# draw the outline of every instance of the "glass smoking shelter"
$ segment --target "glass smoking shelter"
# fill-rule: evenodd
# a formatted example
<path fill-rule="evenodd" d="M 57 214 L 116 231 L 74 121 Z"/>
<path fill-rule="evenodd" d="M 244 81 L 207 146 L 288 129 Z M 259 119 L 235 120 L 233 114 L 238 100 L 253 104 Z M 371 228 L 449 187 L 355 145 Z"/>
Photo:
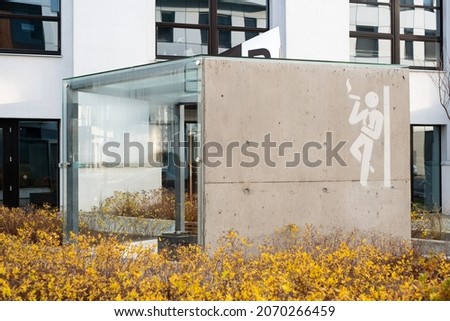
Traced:
<path fill-rule="evenodd" d="M 60 197 L 64 216 L 64 229 L 66 237 L 72 232 L 78 233 L 82 221 L 92 222 L 92 217 L 102 215 L 111 217 L 111 207 L 133 211 L 137 207 L 145 207 L 132 214 L 143 222 L 147 222 L 139 214 L 147 208 L 163 207 L 165 217 L 153 217 L 153 221 L 169 221 L 169 228 L 152 231 L 162 232 L 167 231 L 177 234 L 187 233 L 188 223 L 196 227 L 188 231 L 201 243 L 202 228 L 201 223 L 201 212 L 198 204 L 202 204 L 201 195 L 201 172 L 197 167 L 201 155 L 202 105 L 200 90 L 201 62 L 194 57 L 180 60 L 139 66 L 73 78 L 64 80 L 64 95 L 62 131 L 62 150 L 60 170 L 62 188 Z M 119 226 L 116 232 L 120 233 L 120 224 L 113 222 L 105 224 Z M 137 234 L 150 237 L 141 229 Z M 167 212 L 173 212 L 173 217 L 168 216 Z M 100 227 L 96 225 L 88 227 L 95 229 Z M 190 222 L 186 223 L 188 213 Z"/>

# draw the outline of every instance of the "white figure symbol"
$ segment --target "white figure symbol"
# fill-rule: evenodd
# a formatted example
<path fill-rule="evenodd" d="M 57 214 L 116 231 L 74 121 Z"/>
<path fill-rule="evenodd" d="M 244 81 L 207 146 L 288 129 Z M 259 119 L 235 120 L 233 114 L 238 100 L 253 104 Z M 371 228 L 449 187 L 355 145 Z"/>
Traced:
<path fill-rule="evenodd" d="M 351 153 L 361 164 L 360 182 L 362 186 L 367 186 L 369 172 L 374 173 L 375 169 L 371 164 L 373 147 L 376 140 L 380 138 L 383 127 L 384 117 L 382 113 L 377 109 L 379 102 L 379 96 L 374 92 L 368 92 L 365 96 L 364 101 L 367 108 L 360 111 L 361 101 L 361 97 L 356 95 L 351 94 L 351 87 L 349 79 L 347 81 L 347 89 L 349 96 L 349 98 L 355 101 L 352 111 L 349 118 L 349 123 L 352 125 L 362 122 L 361 133 L 349 149 Z"/>

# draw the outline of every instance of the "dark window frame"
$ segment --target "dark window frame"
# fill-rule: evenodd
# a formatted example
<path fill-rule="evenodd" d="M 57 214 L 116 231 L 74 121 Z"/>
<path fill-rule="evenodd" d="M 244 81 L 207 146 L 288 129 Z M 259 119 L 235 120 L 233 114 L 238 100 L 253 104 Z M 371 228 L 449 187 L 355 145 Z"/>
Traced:
<path fill-rule="evenodd" d="M 256 33 L 262 33 L 269 30 L 270 23 L 269 19 L 270 15 L 270 1 L 266 0 L 267 28 L 251 27 L 241 27 L 235 26 L 219 25 L 218 18 L 221 14 L 218 13 L 218 0 L 209 0 L 209 24 L 192 24 L 182 23 L 156 22 L 156 34 L 158 34 L 158 28 L 179 28 L 200 30 L 207 33 L 208 37 L 208 55 L 219 55 L 219 50 L 221 47 L 219 35 L 229 31 L 230 35 L 233 32 Z M 185 58 L 182 56 L 162 55 L 158 55 L 158 40 L 156 36 L 155 42 L 156 58 L 159 59 L 176 59 Z"/>
<path fill-rule="evenodd" d="M 43 49 L 17 48 L 4 48 L 0 46 L 0 53 L 13 54 L 36 55 L 57 56 L 61 55 L 61 13 L 62 10 L 61 5 L 61 0 L 57 0 L 58 2 L 58 11 L 56 16 L 46 16 L 42 14 L 40 15 L 24 14 L 0 13 L 0 19 L 10 20 L 25 20 L 41 22 L 56 22 L 58 26 L 57 28 L 58 36 L 58 49 L 55 51 L 51 51 Z"/>
<path fill-rule="evenodd" d="M 382 33 L 366 32 L 350 31 L 349 36 L 352 38 L 360 38 L 377 40 L 382 39 L 391 40 L 391 64 L 401 64 L 401 41 L 410 42 L 418 41 L 419 42 L 439 44 L 439 49 L 440 51 L 437 58 L 436 67 L 424 66 L 410 66 L 411 69 L 440 70 L 443 68 L 442 63 L 443 27 L 443 1 L 440 1 L 439 5 L 431 6 L 405 4 L 401 4 L 401 0 L 390 0 L 389 3 L 380 2 L 375 0 L 350 0 L 350 3 L 372 5 L 389 7 L 391 12 L 391 33 Z M 439 28 L 440 32 L 439 36 L 405 34 L 400 33 L 400 14 L 401 10 L 406 8 L 407 9 L 421 8 L 440 11 L 438 16 L 440 24 Z"/>

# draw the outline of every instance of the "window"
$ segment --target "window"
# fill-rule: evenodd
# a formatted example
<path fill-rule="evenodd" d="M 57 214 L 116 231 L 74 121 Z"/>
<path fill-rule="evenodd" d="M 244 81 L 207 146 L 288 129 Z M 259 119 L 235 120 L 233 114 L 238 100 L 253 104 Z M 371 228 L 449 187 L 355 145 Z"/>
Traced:
<path fill-rule="evenodd" d="M 202 54 L 217 55 L 268 30 L 268 0 L 262 0 L 183 0 L 156 0 L 156 9 L 157 49 L 157 57 L 169 59 L 177 56 L 181 57 Z"/>
<path fill-rule="evenodd" d="M 405 41 L 404 44 L 405 44 L 405 48 L 404 55 L 405 59 L 412 60 L 414 56 L 414 52 L 413 41 Z M 413 29 L 411 28 L 405 28 L 404 32 L 408 35 L 412 35 L 413 33 Z"/>
<path fill-rule="evenodd" d="M 207 13 L 199 13 L 199 24 L 202 25 L 208 25 L 209 23 L 209 13 L 205 12 Z M 202 29 L 201 32 L 201 41 L 202 45 L 208 45 L 208 30 L 204 29 Z"/>
<path fill-rule="evenodd" d="M 60 0 L 37 0 L 33 1 L 19 0 L 4 0 L 0 2 L 0 52 L 15 53 L 40 54 L 60 54 Z"/>
<path fill-rule="evenodd" d="M 244 19 L 245 27 L 250 28 L 256 28 L 257 26 L 257 19 L 255 18 L 246 18 Z M 246 41 L 258 35 L 260 33 L 256 32 L 247 31 L 245 34 Z"/>
<path fill-rule="evenodd" d="M 441 205 L 441 184 L 440 161 L 440 126 L 412 126 L 412 141 L 413 145 L 412 154 L 412 200 L 414 204 L 420 208 L 431 210 L 439 209 Z"/>
<path fill-rule="evenodd" d="M 378 57 L 379 53 L 379 44 L 377 39 L 363 38 L 357 38 L 356 43 L 356 52 L 359 57 Z M 378 27 L 368 26 L 357 26 L 357 31 L 362 32 L 377 32 Z"/>
<path fill-rule="evenodd" d="M 219 30 L 219 48 L 223 49 L 227 49 L 231 48 L 232 44 L 232 40 L 231 31 L 229 30 Z M 218 15 L 218 19 L 217 19 L 219 27 L 220 26 L 232 26 L 231 20 L 232 20 L 230 15 Z"/>
<path fill-rule="evenodd" d="M 158 29 L 158 42 L 173 42 L 173 28 L 166 28 L 162 27 Z M 173 23 L 175 20 L 175 12 L 161 12 L 161 20 L 164 22 Z"/>
<path fill-rule="evenodd" d="M 360 62 L 404 64 L 418 68 L 440 68 L 440 62 L 442 42 L 442 19 L 441 0 L 350 0 L 350 60 Z"/>

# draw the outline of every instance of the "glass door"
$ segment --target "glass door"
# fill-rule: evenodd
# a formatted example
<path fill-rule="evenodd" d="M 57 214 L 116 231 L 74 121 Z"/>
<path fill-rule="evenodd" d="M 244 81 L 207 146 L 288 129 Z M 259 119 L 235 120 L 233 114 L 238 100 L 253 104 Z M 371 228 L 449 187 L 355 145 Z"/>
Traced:
<path fill-rule="evenodd" d="M 58 206 L 58 163 L 59 159 L 58 134 L 58 122 L 46 120 L 19 120 L 9 119 L 0 121 L 0 204 L 12 207 L 25 206 L 30 204 L 39 205 L 48 204 L 54 206 Z"/>
<path fill-rule="evenodd" d="M 18 161 L 17 126 L 18 124 L 16 120 L 0 120 L 1 141 L 0 148 L 1 155 L 0 159 L 1 167 L 0 165 L 1 173 L 1 205 L 13 207 L 18 207 L 18 191 L 17 187 L 18 175 Z"/>
<path fill-rule="evenodd" d="M 24 206 L 30 204 L 40 205 L 47 204 L 57 206 L 58 140 L 58 127 L 56 121 L 19 121 L 19 157 L 20 161 L 19 170 L 19 206 Z"/>
<path fill-rule="evenodd" d="M 413 145 L 412 154 L 412 200 L 415 205 L 422 209 L 436 211 L 440 211 L 441 203 L 441 178 L 440 165 L 441 159 L 440 155 L 441 151 L 440 130 L 440 126 L 412 126 L 412 141 Z"/>

